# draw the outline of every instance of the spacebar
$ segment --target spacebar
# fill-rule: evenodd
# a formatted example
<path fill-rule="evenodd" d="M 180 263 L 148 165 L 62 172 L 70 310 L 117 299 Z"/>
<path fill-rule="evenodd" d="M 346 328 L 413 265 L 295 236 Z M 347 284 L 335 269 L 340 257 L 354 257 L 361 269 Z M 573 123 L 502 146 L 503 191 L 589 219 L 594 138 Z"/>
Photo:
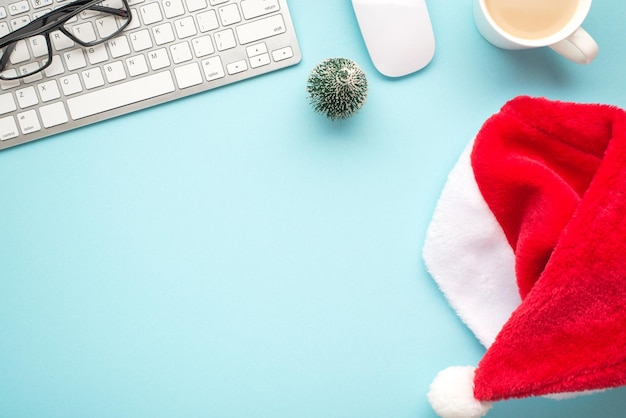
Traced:
<path fill-rule="evenodd" d="M 168 93 L 173 92 L 175 88 L 171 74 L 168 70 L 160 73 L 155 74 L 139 79 L 119 84 L 103 89 L 72 98 L 67 100 L 68 108 L 72 118 L 76 120 L 134 103 L 142 101 Z"/>

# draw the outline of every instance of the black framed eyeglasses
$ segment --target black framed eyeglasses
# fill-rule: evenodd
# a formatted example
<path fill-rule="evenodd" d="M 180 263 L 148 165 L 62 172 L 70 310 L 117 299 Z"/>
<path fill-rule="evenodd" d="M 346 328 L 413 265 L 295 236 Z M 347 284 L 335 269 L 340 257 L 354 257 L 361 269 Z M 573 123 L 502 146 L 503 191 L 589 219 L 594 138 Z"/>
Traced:
<path fill-rule="evenodd" d="M 59 31 L 72 40 L 82 46 L 89 47 L 103 43 L 115 37 L 129 25 L 132 19 L 132 15 L 128 0 L 76 0 L 47 13 L 5 36 L 0 39 L 0 80 L 16 80 L 33 75 L 46 69 L 53 63 L 53 50 L 51 38 L 51 32 Z"/>

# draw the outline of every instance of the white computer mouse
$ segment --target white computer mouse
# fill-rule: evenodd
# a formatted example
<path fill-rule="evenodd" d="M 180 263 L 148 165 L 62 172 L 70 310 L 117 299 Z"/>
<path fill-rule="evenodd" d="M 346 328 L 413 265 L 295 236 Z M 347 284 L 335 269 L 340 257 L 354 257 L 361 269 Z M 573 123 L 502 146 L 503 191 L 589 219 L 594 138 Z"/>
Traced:
<path fill-rule="evenodd" d="M 432 60 L 435 50 L 435 39 L 425 0 L 352 0 L 354 11 L 369 54 L 376 69 L 386 76 L 393 77 L 400 77 L 422 69 Z"/>

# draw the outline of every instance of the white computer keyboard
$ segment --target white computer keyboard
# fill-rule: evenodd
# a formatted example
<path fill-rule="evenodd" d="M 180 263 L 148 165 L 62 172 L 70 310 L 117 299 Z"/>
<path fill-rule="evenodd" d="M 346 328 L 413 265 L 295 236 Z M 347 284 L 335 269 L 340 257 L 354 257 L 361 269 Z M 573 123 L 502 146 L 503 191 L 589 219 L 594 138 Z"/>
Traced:
<path fill-rule="evenodd" d="M 44 71 L 25 79 L 0 82 L 0 150 L 82 126 L 293 65 L 302 59 L 286 0 L 129 0 L 133 17 L 130 24 L 121 35 L 95 48 L 82 47 L 61 36 L 55 37 L 61 41 L 53 43 L 54 63 Z M 68 0 L 0 0 L 0 38 L 44 13 L 72 2 Z"/>

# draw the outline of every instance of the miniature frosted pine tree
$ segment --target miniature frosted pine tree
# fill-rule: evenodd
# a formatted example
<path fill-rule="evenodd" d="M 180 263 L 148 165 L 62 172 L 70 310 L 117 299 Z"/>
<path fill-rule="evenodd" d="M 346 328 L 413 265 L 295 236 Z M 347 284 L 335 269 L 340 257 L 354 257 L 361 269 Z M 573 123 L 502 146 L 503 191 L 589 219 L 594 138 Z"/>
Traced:
<path fill-rule="evenodd" d="M 366 101 L 368 90 L 368 84 L 365 73 L 355 62 L 345 58 L 330 58 L 321 62 L 312 70 L 307 83 L 307 92 L 309 93 L 310 101 L 316 112 L 324 113 L 330 120 L 341 119 L 346 119 L 356 114 Z"/>

